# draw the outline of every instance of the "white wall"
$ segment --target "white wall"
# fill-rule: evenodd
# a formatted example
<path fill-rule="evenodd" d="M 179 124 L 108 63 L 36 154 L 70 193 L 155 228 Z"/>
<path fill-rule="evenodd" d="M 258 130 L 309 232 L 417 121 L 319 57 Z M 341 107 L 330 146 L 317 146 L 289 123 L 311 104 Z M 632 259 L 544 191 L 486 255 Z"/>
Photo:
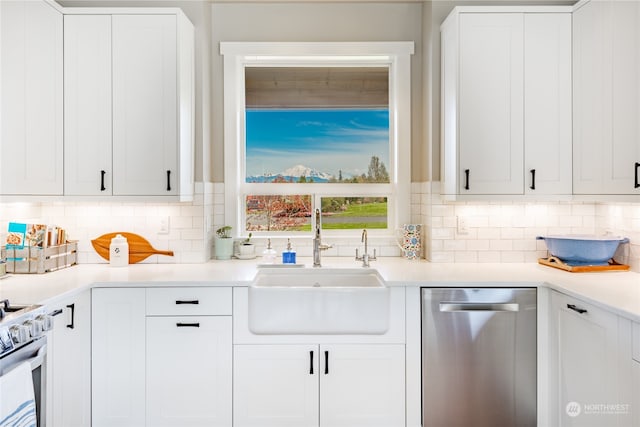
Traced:
<path fill-rule="evenodd" d="M 412 90 L 415 95 L 412 99 L 412 141 L 404 141 L 412 146 L 412 171 L 420 171 L 426 162 L 423 140 L 422 83 L 422 3 L 400 2 L 378 3 L 373 2 L 337 3 L 286 2 L 282 3 L 235 3 L 215 3 L 211 4 L 212 26 L 212 45 L 214 52 L 212 58 L 212 131 L 213 149 L 212 158 L 214 182 L 221 182 L 224 176 L 222 84 L 223 80 L 222 58 L 219 52 L 219 42 L 226 41 L 415 41 L 415 53 L 412 57 Z M 420 174 L 412 176 L 413 180 L 420 180 Z"/>

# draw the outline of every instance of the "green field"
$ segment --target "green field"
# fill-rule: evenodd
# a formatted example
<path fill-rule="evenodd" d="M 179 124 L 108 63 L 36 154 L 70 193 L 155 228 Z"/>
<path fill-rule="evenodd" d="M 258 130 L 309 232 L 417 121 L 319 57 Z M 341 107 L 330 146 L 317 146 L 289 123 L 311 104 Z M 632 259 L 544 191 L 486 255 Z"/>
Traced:
<path fill-rule="evenodd" d="M 332 215 L 323 220 L 323 229 L 383 229 L 387 228 L 387 202 L 378 202 L 376 203 L 352 204 L 344 211 Z"/>

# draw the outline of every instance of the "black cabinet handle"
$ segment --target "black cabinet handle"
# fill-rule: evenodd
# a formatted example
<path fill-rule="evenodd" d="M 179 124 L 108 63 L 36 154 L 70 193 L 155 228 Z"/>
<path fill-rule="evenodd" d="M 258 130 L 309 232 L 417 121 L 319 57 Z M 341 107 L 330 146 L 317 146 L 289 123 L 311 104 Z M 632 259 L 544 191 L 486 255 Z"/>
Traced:
<path fill-rule="evenodd" d="M 106 171 L 102 170 L 101 171 L 101 184 L 100 191 L 104 191 L 106 190 L 105 183 L 105 179 Z"/>
<path fill-rule="evenodd" d="M 166 171 L 167 175 L 167 186 L 166 190 L 168 191 L 171 191 L 170 179 L 171 171 L 169 170 Z"/>
<path fill-rule="evenodd" d="M 50 316 L 54 317 L 59 315 L 63 313 L 63 311 L 62 309 L 58 309 L 56 310 L 55 310 L 49 314 Z"/>
<path fill-rule="evenodd" d="M 324 352 L 325 356 L 325 369 L 324 373 L 325 375 L 329 373 L 329 352 L 327 351 Z"/>
<path fill-rule="evenodd" d="M 581 314 L 587 313 L 588 310 L 580 308 L 573 304 L 567 304 L 567 308 L 568 308 Z"/>
<path fill-rule="evenodd" d="M 465 190 L 469 190 L 470 189 L 469 185 L 469 181 L 470 171 L 469 169 L 465 169 L 464 174 L 465 172 L 465 184 L 464 188 Z"/>
<path fill-rule="evenodd" d="M 313 367 L 313 363 L 314 351 L 310 351 L 310 367 L 309 374 L 312 375 L 314 374 Z"/>
<path fill-rule="evenodd" d="M 634 188 L 639 188 L 640 186 L 640 180 L 639 176 L 640 162 L 636 162 L 635 165 L 635 177 Z"/>
<path fill-rule="evenodd" d="M 536 170 L 534 169 L 530 169 L 531 177 L 532 182 L 530 188 L 531 190 L 535 190 L 535 178 Z"/>
<path fill-rule="evenodd" d="M 176 305 L 189 304 L 193 305 L 197 305 L 199 304 L 199 300 L 176 300 L 175 303 Z"/>
<path fill-rule="evenodd" d="M 179 322 L 175 324 L 177 325 L 175 326 L 180 327 L 194 327 L 198 328 L 200 327 L 200 323 L 185 323 Z"/>
<path fill-rule="evenodd" d="M 71 309 L 71 323 L 67 325 L 66 324 L 67 328 L 74 329 L 75 311 L 75 304 L 69 304 L 71 305 L 67 305 L 66 307 Z"/>

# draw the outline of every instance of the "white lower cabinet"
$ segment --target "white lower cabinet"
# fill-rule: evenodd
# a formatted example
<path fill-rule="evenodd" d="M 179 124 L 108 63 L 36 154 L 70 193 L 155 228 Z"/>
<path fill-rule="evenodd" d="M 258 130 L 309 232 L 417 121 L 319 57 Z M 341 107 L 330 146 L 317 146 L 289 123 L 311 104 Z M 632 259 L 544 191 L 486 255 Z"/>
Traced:
<path fill-rule="evenodd" d="M 232 351 L 231 293 L 229 288 L 106 288 L 93 290 L 93 395 L 93 427 L 112 426 L 151 427 L 230 427 L 232 423 L 231 395 Z M 212 307 L 210 300 L 218 300 L 220 309 L 212 309 L 202 316 L 202 307 Z M 164 313 L 156 307 L 165 307 Z"/>
<path fill-rule="evenodd" d="M 91 425 L 91 313 L 91 299 L 90 290 L 84 292 L 51 305 L 47 313 L 54 314 L 53 327 L 50 333 L 48 342 L 47 397 L 46 401 L 47 409 L 47 427 L 85 427 Z"/>
<path fill-rule="evenodd" d="M 145 288 L 99 288 L 92 291 L 92 427 L 145 427 Z"/>
<path fill-rule="evenodd" d="M 632 370 L 633 392 L 633 399 L 631 404 L 632 418 L 632 425 L 636 426 L 640 426 L 640 361 L 635 361 L 635 359 L 632 363 Z"/>
<path fill-rule="evenodd" d="M 631 376 L 630 350 L 631 346 L 630 337 L 631 322 L 612 313 L 578 299 L 553 291 L 551 298 L 551 344 L 550 382 L 553 387 L 549 395 L 553 424 L 560 426 L 593 427 L 610 426 L 633 426 L 632 416 L 631 393 L 633 386 Z"/>
<path fill-rule="evenodd" d="M 284 427 L 317 426 L 319 410 L 318 406 L 319 392 L 318 382 L 319 362 L 319 350 L 317 345 L 234 345 L 234 426 Z"/>
<path fill-rule="evenodd" d="M 146 317 L 146 404 L 146 426 L 163 427 L 231 426 L 231 373 L 232 355 L 231 332 L 231 316 L 218 316 Z"/>
<path fill-rule="evenodd" d="M 405 426 L 405 346 L 396 344 L 382 345 L 345 345 L 321 345 L 320 400 L 320 425 L 327 427 L 378 427 Z"/>
<path fill-rule="evenodd" d="M 356 427 L 400 427 L 405 425 L 405 353 L 403 344 L 346 344 L 324 345 L 287 344 L 283 345 L 234 345 L 234 427 L 285 427 L 289 426 Z"/>
<path fill-rule="evenodd" d="M 632 327 L 632 381 L 633 385 L 632 394 L 632 401 L 631 408 L 634 426 L 640 426 L 640 323 L 633 322 Z"/>

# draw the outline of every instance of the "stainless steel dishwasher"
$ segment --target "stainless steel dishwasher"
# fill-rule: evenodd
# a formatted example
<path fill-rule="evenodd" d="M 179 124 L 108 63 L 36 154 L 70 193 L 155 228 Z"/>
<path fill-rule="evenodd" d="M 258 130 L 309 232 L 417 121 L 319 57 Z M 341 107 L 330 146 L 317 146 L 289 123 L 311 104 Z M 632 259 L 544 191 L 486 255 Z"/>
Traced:
<path fill-rule="evenodd" d="M 535 427 L 537 422 L 536 353 L 537 296 L 535 288 L 422 288 L 422 371 L 423 427 L 493 427 L 500 426 Z"/>

